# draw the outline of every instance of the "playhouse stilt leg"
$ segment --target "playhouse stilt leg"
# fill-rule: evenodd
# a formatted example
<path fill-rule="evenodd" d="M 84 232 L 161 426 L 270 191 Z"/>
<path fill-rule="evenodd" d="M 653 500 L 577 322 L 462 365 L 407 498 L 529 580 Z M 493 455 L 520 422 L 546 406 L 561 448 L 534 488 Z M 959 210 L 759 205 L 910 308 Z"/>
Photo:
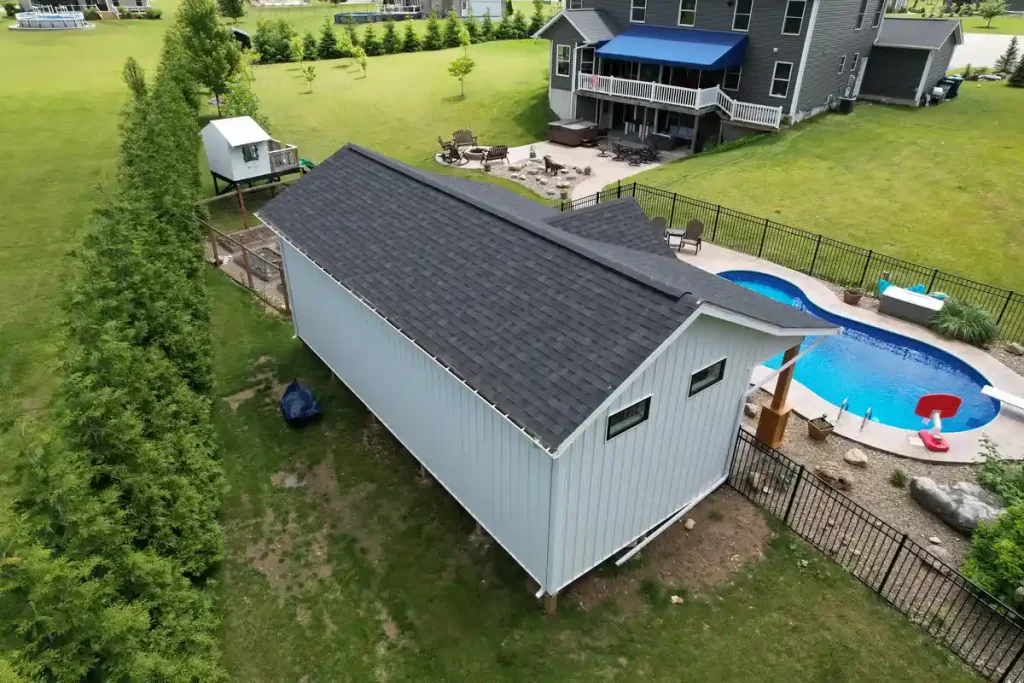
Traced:
<path fill-rule="evenodd" d="M 543 601 L 545 613 L 549 616 L 555 616 L 557 609 L 557 599 L 558 595 L 557 592 L 553 594 L 547 594 L 543 597 Z"/>

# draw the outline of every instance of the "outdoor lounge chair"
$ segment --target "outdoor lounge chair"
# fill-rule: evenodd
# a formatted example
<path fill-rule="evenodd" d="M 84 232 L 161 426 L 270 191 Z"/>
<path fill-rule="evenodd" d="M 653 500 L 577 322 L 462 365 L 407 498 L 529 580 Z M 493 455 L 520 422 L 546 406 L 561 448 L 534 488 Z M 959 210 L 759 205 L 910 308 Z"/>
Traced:
<path fill-rule="evenodd" d="M 543 158 L 545 165 L 545 173 L 552 175 L 557 175 L 565 166 L 554 161 L 549 155 L 545 155 Z"/>
<path fill-rule="evenodd" d="M 460 165 L 468 163 L 468 159 L 465 158 L 454 143 L 450 143 L 441 142 L 442 148 L 441 161 L 447 164 L 455 164 Z"/>
<path fill-rule="evenodd" d="M 695 247 L 695 254 L 700 252 L 702 244 L 702 237 L 704 230 L 704 224 L 699 220 L 694 219 L 688 223 L 685 230 L 670 229 L 665 231 L 665 238 L 669 245 L 673 247 L 673 240 L 676 240 L 675 246 L 678 253 L 684 245 L 690 245 Z"/>
<path fill-rule="evenodd" d="M 465 146 L 473 146 L 477 145 L 477 139 L 470 130 L 461 129 L 454 132 L 453 135 L 453 140 L 456 146 L 460 147 Z"/>
<path fill-rule="evenodd" d="M 503 160 L 507 163 L 509 162 L 508 153 L 508 146 L 494 146 L 487 149 L 482 162 L 490 162 L 499 160 Z"/>

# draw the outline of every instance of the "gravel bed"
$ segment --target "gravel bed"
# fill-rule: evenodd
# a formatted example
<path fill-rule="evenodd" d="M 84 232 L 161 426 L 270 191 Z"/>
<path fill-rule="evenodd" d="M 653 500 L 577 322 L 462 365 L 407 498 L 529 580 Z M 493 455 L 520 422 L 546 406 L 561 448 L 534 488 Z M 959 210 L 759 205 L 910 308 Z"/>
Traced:
<path fill-rule="evenodd" d="M 852 483 L 852 488 L 844 493 L 861 505 L 910 537 L 922 546 L 929 546 L 928 538 L 934 536 L 942 539 L 942 546 L 949 550 L 950 561 L 959 565 L 969 547 L 969 540 L 947 526 L 935 516 L 919 507 L 907 490 L 894 488 L 888 481 L 893 469 L 900 468 L 910 476 L 927 476 L 941 484 L 952 484 L 959 481 L 975 482 L 978 465 L 948 465 L 920 462 L 884 453 L 833 434 L 821 443 L 809 439 L 805 420 L 793 412 L 790 417 L 785 440 L 778 450 L 810 470 L 828 464 L 837 467 Z M 868 468 L 851 466 L 843 460 L 844 453 L 853 448 L 858 448 L 868 456 Z M 759 391 L 754 403 L 766 406 L 772 398 L 767 392 Z M 744 425 L 751 433 L 755 429 L 756 419 L 744 417 Z"/>
<path fill-rule="evenodd" d="M 549 199 L 557 199 L 564 190 L 570 197 L 573 188 L 589 177 L 584 174 L 582 169 L 578 170 L 570 165 L 565 165 L 556 176 L 545 172 L 544 160 L 540 157 L 532 159 L 524 159 L 507 164 L 492 164 L 490 173 L 495 176 L 514 181 L 528 188 L 537 194 Z M 558 163 L 558 159 L 553 160 Z"/>

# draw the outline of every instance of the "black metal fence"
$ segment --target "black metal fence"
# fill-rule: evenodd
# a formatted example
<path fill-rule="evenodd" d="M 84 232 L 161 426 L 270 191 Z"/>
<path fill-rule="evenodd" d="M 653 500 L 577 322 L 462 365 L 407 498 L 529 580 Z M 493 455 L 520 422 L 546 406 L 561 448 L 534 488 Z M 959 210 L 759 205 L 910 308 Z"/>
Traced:
<path fill-rule="evenodd" d="M 1024 681 L 1024 622 L 1019 615 L 914 541 L 781 453 L 740 429 L 736 443 L 728 484 L 784 522 L 790 529 L 840 565 L 990 681 L 1001 683 Z"/>
<path fill-rule="evenodd" d="M 621 197 L 634 197 L 648 217 L 664 217 L 669 227 L 682 228 L 691 220 L 698 219 L 705 225 L 704 240 L 727 248 L 760 257 L 815 277 L 842 285 L 871 288 L 882 277 L 899 286 L 926 285 L 929 292 L 940 291 L 959 299 L 972 302 L 985 308 L 994 316 L 1000 327 L 1001 336 L 1012 341 L 1024 341 L 1024 294 L 979 282 L 852 245 L 830 238 L 658 188 L 632 183 L 608 189 L 594 195 L 560 204 L 562 211 L 582 208 Z"/>

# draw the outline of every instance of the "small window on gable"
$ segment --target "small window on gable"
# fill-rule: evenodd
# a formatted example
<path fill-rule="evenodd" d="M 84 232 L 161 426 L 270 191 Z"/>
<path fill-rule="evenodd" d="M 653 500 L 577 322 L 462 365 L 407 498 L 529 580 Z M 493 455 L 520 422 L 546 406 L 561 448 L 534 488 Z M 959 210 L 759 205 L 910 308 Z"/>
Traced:
<path fill-rule="evenodd" d="M 845 54 L 840 58 L 838 70 L 837 74 L 841 74 L 844 72 L 847 58 Z"/>
<path fill-rule="evenodd" d="M 789 0 L 786 7 L 783 26 L 782 33 L 786 35 L 800 35 L 807 3 L 806 0 Z"/>
<path fill-rule="evenodd" d="M 736 0 L 733 19 L 732 30 L 745 32 L 748 31 L 751 17 L 753 0 Z"/>
<path fill-rule="evenodd" d="M 630 406 L 611 415 L 608 419 L 606 440 L 609 440 L 622 433 L 642 423 L 648 419 L 650 410 L 651 396 L 644 399 Z"/>
<path fill-rule="evenodd" d="M 726 363 L 726 359 L 722 359 L 716 363 L 694 373 L 691 378 L 688 396 L 691 397 L 721 381 L 724 377 L 724 371 Z"/>
<path fill-rule="evenodd" d="M 556 60 L 556 75 L 566 77 L 570 76 L 571 60 L 571 46 L 567 45 L 557 45 Z"/>
<path fill-rule="evenodd" d="M 568 7 L 569 10 L 575 10 L 583 8 L 583 0 L 569 0 Z"/>
<path fill-rule="evenodd" d="M 248 163 L 259 159 L 259 152 L 258 147 L 255 143 L 250 145 L 243 145 L 242 150 L 243 160 Z"/>

